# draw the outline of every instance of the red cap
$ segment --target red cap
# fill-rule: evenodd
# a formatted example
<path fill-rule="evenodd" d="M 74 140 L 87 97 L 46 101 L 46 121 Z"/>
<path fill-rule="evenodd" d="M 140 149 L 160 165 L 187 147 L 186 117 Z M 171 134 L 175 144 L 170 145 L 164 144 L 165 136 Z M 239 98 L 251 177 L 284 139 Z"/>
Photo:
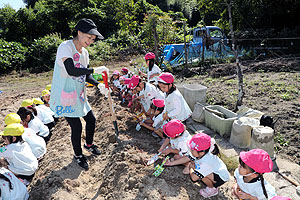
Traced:
<path fill-rule="evenodd" d="M 183 123 L 179 120 L 177 119 L 173 119 L 163 126 L 163 130 L 165 134 L 169 137 L 173 138 L 179 135 L 183 132 L 184 132 L 185 128 Z"/>
<path fill-rule="evenodd" d="M 155 59 L 155 54 L 151 52 L 147 53 L 145 56 L 145 60 Z"/>
<path fill-rule="evenodd" d="M 192 137 L 188 142 L 188 145 L 191 150 L 200 151 L 202 151 L 210 148 L 211 144 L 211 137 L 208 135 L 204 133 L 198 133 Z"/>
<path fill-rule="evenodd" d="M 120 74 L 118 70 L 115 70 L 113 73 L 113 75 L 119 75 Z"/>
<path fill-rule="evenodd" d="M 136 87 L 139 83 L 140 77 L 136 75 L 134 75 L 131 79 L 129 83 L 129 89 L 135 89 Z"/>
<path fill-rule="evenodd" d="M 125 67 L 124 67 L 120 70 L 127 73 L 128 73 L 128 69 Z"/>
<path fill-rule="evenodd" d="M 240 155 L 241 160 L 248 166 L 254 170 L 255 172 L 262 173 L 267 173 L 272 171 L 273 167 L 273 163 L 268 153 L 265 151 L 261 149 L 253 149 L 251 150 L 246 152 L 244 151 L 241 152 Z"/>
<path fill-rule="evenodd" d="M 158 82 L 167 83 L 172 83 L 174 82 L 174 78 L 172 74 L 167 72 L 163 73 L 158 77 Z"/>
<path fill-rule="evenodd" d="M 293 200 L 291 198 L 282 196 L 276 196 L 271 199 L 272 200 Z"/>
<path fill-rule="evenodd" d="M 131 78 L 125 78 L 124 84 L 129 84 L 131 80 Z"/>
<path fill-rule="evenodd" d="M 164 99 L 154 99 L 152 100 L 154 105 L 157 107 L 164 107 L 165 106 L 164 103 Z"/>

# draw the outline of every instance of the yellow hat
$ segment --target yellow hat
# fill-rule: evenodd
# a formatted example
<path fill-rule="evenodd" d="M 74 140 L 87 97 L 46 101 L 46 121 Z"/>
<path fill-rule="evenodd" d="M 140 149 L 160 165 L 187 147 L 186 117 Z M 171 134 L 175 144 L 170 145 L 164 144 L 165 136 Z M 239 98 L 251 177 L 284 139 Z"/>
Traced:
<path fill-rule="evenodd" d="M 51 89 L 51 84 L 48 84 L 45 89 L 50 91 Z"/>
<path fill-rule="evenodd" d="M 48 94 L 50 95 L 50 91 L 46 89 L 45 88 L 42 92 L 42 96 L 44 96 Z"/>
<path fill-rule="evenodd" d="M 21 119 L 19 115 L 15 113 L 11 113 L 7 115 L 4 119 L 6 125 L 17 123 L 20 123 L 21 121 Z"/>
<path fill-rule="evenodd" d="M 33 100 L 30 99 L 26 99 L 22 101 L 24 102 L 21 103 L 21 107 L 25 107 L 30 106 L 33 104 Z"/>
<path fill-rule="evenodd" d="M 5 127 L 3 132 L 0 133 L 0 135 L 7 136 L 21 136 L 24 132 L 24 128 L 22 124 L 18 123 L 13 123 L 15 124 L 10 124 Z"/>
<path fill-rule="evenodd" d="M 44 104 L 44 102 L 39 98 L 33 98 L 32 100 L 34 104 Z"/>

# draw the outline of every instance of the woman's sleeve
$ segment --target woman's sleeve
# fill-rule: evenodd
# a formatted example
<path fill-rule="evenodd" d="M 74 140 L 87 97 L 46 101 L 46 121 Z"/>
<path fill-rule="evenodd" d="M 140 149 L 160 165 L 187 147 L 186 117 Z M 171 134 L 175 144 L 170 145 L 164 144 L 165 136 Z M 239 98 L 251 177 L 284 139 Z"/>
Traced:
<path fill-rule="evenodd" d="M 77 77 L 83 75 L 88 75 L 93 73 L 93 69 L 89 68 L 76 68 L 74 65 L 73 59 L 71 58 L 67 58 L 63 63 L 65 67 L 68 74 L 68 75 Z"/>

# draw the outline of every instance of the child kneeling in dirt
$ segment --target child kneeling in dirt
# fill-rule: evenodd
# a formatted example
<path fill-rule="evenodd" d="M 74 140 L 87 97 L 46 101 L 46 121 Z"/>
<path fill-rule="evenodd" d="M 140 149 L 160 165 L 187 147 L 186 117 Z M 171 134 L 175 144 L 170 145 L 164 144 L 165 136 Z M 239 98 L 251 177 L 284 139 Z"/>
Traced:
<path fill-rule="evenodd" d="M 226 166 L 222 160 L 216 155 L 220 155 L 219 149 L 215 142 L 215 140 L 208 135 L 204 133 L 198 133 L 192 137 L 188 144 L 190 150 L 187 156 L 191 161 L 189 164 L 189 172 L 190 176 L 193 181 L 197 181 L 199 180 L 207 186 L 206 188 L 200 189 L 200 193 L 203 197 L 208 198 L 214 196 L 218 194 L 218 187 L 222 185 L 230 179 L 229 173 Z"/>
<path fill-rule="evenodd" d="M 264 180 L 263 175 L 265 173 L 271 172 L 273 168 L 273 163 L 268 153 L 261 149 L 252 149 L 252 150 L 245 152 L 244 151 L 240 153 L 239 162 L 239 167 L 235 170 L 234 175 L 236 182 L 232 189 L 232 194 L 239 199 L 243 199 L 266 200 L 270 199 L 276 195 L 274 187 Z"/>
<path fill-rule="evenodd" d="M 21 117 L 22 121 L 21 123 L 27 128 L 31 128 L 34 132 L 40 136 L 47 142 L 50 140 L 51 135 L 49 130 L 48 127 L 43 124 L 39 118 L 35 117 L 34 116 L 34 112 L 33 114 L 32 110 L 27 107 L 21 107 L 17 112 L 17 114 Z"/>
<path fill-rule="evenodd" d="M 29 182 L 33 177 L 35 172 L 38 167 L 38 163 L 37 159 L 32 152 L 30 147 L 27 143 L 23 141 L 22 137 L 21 137 L 24 132 L 24 128 L 22 124 L 10 124 L 5 127 L 3 132 L 0 133 L 6 145 L 6 146 L 0 148 L 0 156 L 7 160 L 8 164 L 8 169 L 14 173 L 18 178 L 25 179 Z"/>
<path fill-rule="evenodd" d="M 179 120 L 175 119 L 173 119 L 163 126 L 163 131 L 167 137 L 163 143 L 158 151 L 162 153 L 163 155 L 167 155 L 171 153 L 175 154 L 173 158 L 172 159 L 167 161 L 166 166 L 185 165 L 186 167 L 183 171 L 183 172 L 188 171 L 188 168 L 187 168 L 189 160 L 185 155 L 188 151 L 188 149 L 187 142 L 191 139 L 191 135 L 190 134 L 186 129 L 185 125 Z"/>
<path fill-rule="evenodd" d="M 121 87 L 119 79 L 120 77 L 120 72 L 117 70 L 115 70 L 112 75 L 110 79 L 112 92 L 116 95 L 119 95 L 120 89 Z"/>
<path fill-rule="evenodd" d="M 0 170 L 0 191 L 1 191 L 0 195 L 1 199 L 5 199 L 4 200 L 8 199 L 17 200 L 15 199 L 22 200 L 26 200 L 30 197 L 29 196 L 26 186 L 11 172 L 7 169 L 3 167 L 1 167 Z"/>
<path fill-rule="evenodd" d="M 154 110 L 153 117 L 154 118 L 143 121 L 140 121 L 139 124 L 144 127 L 152 131 L 153 131 L 152 134 L 154 137 L 158 137 L 164 138 L 163 132 L 161 126 L 162 128 L 163 122 L 163 118 L 162 113 L 164 109 L 164 100 L 162 99 L 153 99 L 150 108 Z"/>
<path fill-rule="evenodd" d="M 29 144 L 30 147 L 34 155 L 38 160 L 42 158 L 42 157 L 46 152 L 46 143 L 43 138 L 34 133 L 34 132 L 32 129 L 24 127 L 24 132 L 22 135 L 22 139 Z M 4 120 L 6 125 L 13 124 L 17 123 L 18 125 L 21 121 L 21 119 L 19 115 L 15 113 L 11 113 L 7 115 Z"/>
<path fill-rule="evenodd" d="M 174 119 L 178 119 L 184 122 L 191 116 L 192 112 L 185 100 L 180 92 L 176 87 L 174 83 L 174 78 L 172 74 L 170 73 L 162 73 L 158 78 L 158 86 L 161 91 L 165 93 L 165 103 L 164 120 Z"/>

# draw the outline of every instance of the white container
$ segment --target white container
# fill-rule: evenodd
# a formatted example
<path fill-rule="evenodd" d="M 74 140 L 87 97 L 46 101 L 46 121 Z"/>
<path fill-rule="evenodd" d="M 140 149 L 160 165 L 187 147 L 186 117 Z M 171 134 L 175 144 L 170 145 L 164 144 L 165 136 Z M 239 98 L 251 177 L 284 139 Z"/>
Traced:
<path fill-rule="evenodd" d="M 204 109 L 205 105 L 201 104 L 200 102 L 196 102 L 195 107 L 194 105 L 194 110 L 192 114 L 192 118 L 195 122 L 196 121 L 200 123 L 204 123 L 205 122 L 205 118 Z"/>
<path fill-rule="evenodd" d="M 262 149 L 266 151 L 270 155 L 271 159 L 274 159 L 274 131 L 272 128 L 263 126 L 257 126 L 259 127 L 254 127 L 252 131 L 252 135 L 251 140 L 250 149 Z"/>
<path fill-rule="evenodd" d="M 218 133 L 223 137 L 225 138 L 229 138 L 231 133 L 231 129 L 232 127 L 233 121 L 237 119 L 237 114 L 221 106 L 217 105 L 212 105 L 210 106 L 206 106 L 204 107 L 205 117 L 205 125 Z"/>
<path fill-rule="evenodd" d="M 251 132 L 253 128 L 259 126 L 260 122 L 259 120 L 252 118 L 245 117 L 241 117 L 233 122 L 231 132 L 230 138 L 229 142 L 235 146 L 236 146 L 240 148 L 249 148 L 251 141 Z"/>
<path fill-rule="evenodd" d="M 194 105 L 197 103 L 195 102 L 200 102 L 201 104 L 205 104 L 206 102 L 206 95 L 207 87 L 204 86 L 200 84 L 184 84 L 183 87 L 183 95 L 187 103 L 192 111 L 194 110 Z"/>
<path fill-rule="evenodd" d="M 184 97 L 184 93 L 183 90 L 184 92 L 183 85 L 183 84 L 176 84 L 176 87 Z"/>

